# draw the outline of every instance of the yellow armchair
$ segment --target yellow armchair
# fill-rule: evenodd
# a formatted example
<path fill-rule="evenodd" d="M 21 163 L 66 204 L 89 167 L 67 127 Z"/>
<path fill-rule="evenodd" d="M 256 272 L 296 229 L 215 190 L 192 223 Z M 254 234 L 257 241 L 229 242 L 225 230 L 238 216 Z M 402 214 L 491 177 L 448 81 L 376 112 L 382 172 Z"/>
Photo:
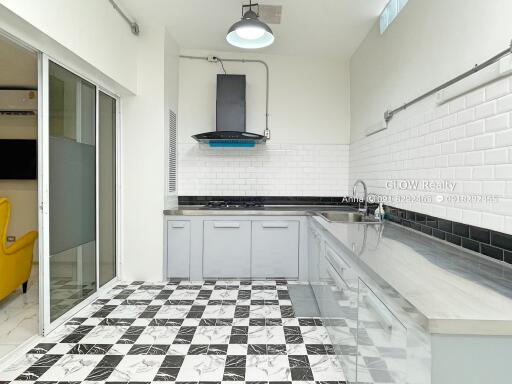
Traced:
<path fill-rule="evenodd" d="M 28 281 L 31 273 L 34 243 L 38 236 L 37 231 L 30 231 L 14 243 L 8 247 L 6 245 L 6 239 L 10 216 L 11 204 L 7 198 L 0 198 L 0 292 L 0 301 L 14 291 L 17 287 L 22 286 L 24 294 L 26 293 Z"/>

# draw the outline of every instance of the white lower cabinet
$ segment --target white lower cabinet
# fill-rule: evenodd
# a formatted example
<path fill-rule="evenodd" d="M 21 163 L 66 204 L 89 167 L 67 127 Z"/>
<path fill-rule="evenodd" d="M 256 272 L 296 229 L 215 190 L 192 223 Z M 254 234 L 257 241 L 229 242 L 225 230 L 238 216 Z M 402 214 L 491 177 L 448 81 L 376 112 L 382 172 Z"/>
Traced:
<path fill-rule="evenodd" d="M 280 277 L 298 279 L 299 267 L 299 221 L 252 221 L 252 243 L 251 272 L 253 278 Z"/>
<path fill-rule="evenodd" d="M 357 383 L 380 383 L 380 382 L 403 384 L 407 383 L 407 329 L 375 294 L 363 280 L 359 279 L 358 304 L 358 322 L 357 333 L 358 337 L 357 370 Z"/>
<path fill-rule="evenodd" d="M 190 275 L 190 249 L 191 242 L 190 221 L 167 221 L 167 277 L 172 278 L 181 278 L 188 279 Z"/>
<path fill-rule="evenodd" d="M 167 278 L 187 278 L 193 280 L 223 278 L 230 279 L 251 278 L 255 279 L 278 278 L 306 281 L 308 272 L 306 225 L 306 218 L 291 216 L 268 217 L 254 216 L 227 216 L 170 216 L 165 221 L 166 238 Z"/>
<path fill-rule="evenodd" d="M 251 276 L 251 221 L 233 220 L 235 221 L 214 221 L 204 220 L 203 247 L 203 276 L 206 278 L 247 278 Z"/>
<path fill-rule="evenodd" d="M 403 384 L 407 383 L 407 329 L 360 277 L 359 269 L 345 249 L 339 246 L 314 225 L 309 227 L 309 238 L 310 276 L 313 280 L 312 286 L 321 314 L 322 321 L 327 329 L 336 354 L 344 370 L 347 383 L 390 383 Z"/>
<path fill-rule="evenodd" d="M 351 275 L 350 268 L 333 248 L 326 244 L 325 260 L 324 267 L 326 269 L 327 281 L 327 292 L 323 296 L 322 315 L 325 319 L 324 322 L 332 342 L 333 346 L 345 373 L 346 381 L 350 383 L 356 383 L 357 334 L 354 331 L 357 327 L 358 306 L 357 297 L 357 283 L 351 286 L 351 281 L 346 278 Z"/>

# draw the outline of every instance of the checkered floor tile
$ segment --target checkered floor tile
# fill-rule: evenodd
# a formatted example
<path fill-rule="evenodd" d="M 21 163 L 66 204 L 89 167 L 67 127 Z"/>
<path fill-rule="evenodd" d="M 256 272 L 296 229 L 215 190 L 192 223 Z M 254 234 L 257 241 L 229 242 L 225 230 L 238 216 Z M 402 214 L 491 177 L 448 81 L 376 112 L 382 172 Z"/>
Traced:
<path fill-rule="evenodd" d="M 17 362 L 0 374 L 0 384 L 14 381 L 27 383 L 102 382 L 110 383 L 145 382 L 219 383 L 224 382 L 322 382 L 343 383 L 344 376 L 325 327 L 319 319 L 295 317 L 285 281 L 206 281 L 202 282 L 171 282 L 159 284 L 140 282 L 117 286 L 103 297 L 84 309 L 74 318 L 53 332 Z"/>

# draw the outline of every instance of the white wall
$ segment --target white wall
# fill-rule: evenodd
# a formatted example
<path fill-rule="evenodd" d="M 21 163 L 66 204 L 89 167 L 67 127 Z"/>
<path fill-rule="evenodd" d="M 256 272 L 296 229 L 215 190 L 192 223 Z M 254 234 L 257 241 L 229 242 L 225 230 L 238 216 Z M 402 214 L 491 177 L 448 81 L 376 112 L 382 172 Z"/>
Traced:
<path fill-rule="evenodd" d="M 177 116 L 178 110 L 179 86 L 179 49 L 175 41 L 168 31 L 166 31 L 165 48 L 165 63 L 164 74 L 165 90 L 164 88 L 165 118 L 166 123 L 165 130 L 165 140 L 163 144 L 163 150 L 165 154 L 165 170 L 166 174 L 165 181 L 165 194 L 166 198 L 165 207 L 173 207 L 178 205 L 177 192 L 169 192 L 169 177 L 169 163 L 168 159 L 169 153 L 169 115 L 170 111 L 174 112 Z"/>
<path fill-rule="evenodd" d="M 124 98 L 123 107 L 123 119 L 122 140 L 123 144 L 122 165 L 122 277 L 126 279 L 160 280 L 163 276 L 163 211 L 165 196 L 165 156 L 168 107 L 176 108 L 177 98 L 177 61 L 178 47 L 163 27 L 146 27 L 140 37 L 141 41 L 137 59 L 138 82 L 137 86 L 138 92 L 137 96 Z"/>
<path fill-rule="evenodd" d="M 133 92 L 136 90 L 137 74 L 135 55 L 137 48 L 138 39 L 130 33 L 129 27 L 113 8 L 108 1 L 102 0 L 73 1 L 65 0 L 0 0 L 0 5 L 5 7 L 66 48 L 114 80 Z M 38 38 L 34 43 L 42 42 Z"/>
<path fill-rule="evenodd" d="M 269 107 L 270 119 L 269 125 L 272 133 L 271 143 L 282 144 L 347 144 L 349 140 L 349 79 L 348 64 L 334 60 L 309 57 L 230 53 L 190 50 L 185 50 L 181 54 L 202 56 L 213 55 L 226 58 L 237 58 L 260 59 L 266 61 L 270 69 L 270 103 Z M 222 73 L 221 65 L 196 60 L 180 59 L 180 67 L 179 142 L 184 143 L 193 143 L 191 135 L 215 130 L 216 74 Z M 261 134 L 265 128 L 265 73 L 263 65 L 248 63 L 233 63 L 225 62 L 225 68 L 229 74 L 247 74 L 247 131 Z"/>
<path fill-rule="evenodd" d="M 385 195 L 393 199 L 387 204 L 431 215 L 512 234 L 512 135 L 511 117 L 512 80 L 508 77 L 483 86 L 438 107 L 432 97 L 395 116 L 386 130 L 365 138 L 363 130 L 380 119 L 385 109 L 399 105 L 498 53 L 507 46 L 512 35 L 512 26 L 507 15 L 512 11 L 512 3 L 504 0 L 485 1 L 481 0 L 411 0 L 386 32 L 381 36 L 376 25 L 351 60 L 351 101 L 352 114 L 350 156 L 350 179 L 361 178 L 368 182 L 370 192 Z M 447 180 L 455 183 L 455 190 L 424 190 L 388 188 L 385 182 L 396 179 L 415 180 Z M 458 196 L 495 196 L 498 202 L 457 202 Z M 415 200 L 411 202 L 401 200 L 407 196 Z M 435 200 L 438 195 L 444 196 L 442 201 Z M 437 21 L 436 28 L 432 27 L 433 19 Z"/>
<path fill-rule="evenodd" d="M 259 145 L 253 149 L 212 149 L 196 143 L 190 135 L 215 130 L 216 102 L 216 74 L 223 73 L 220 65 L 196 60 L 180 59 L 180 97 L 178 119 L 178 193 L 184 195 L 255 195 L 338 196 L 347 194 L 349 123 L 349 87 L 348 64 L 335 60 L 310 57 L 263 55 L 251 53 L 241 54 L 187 50 L 181 54 L 200 56 L 214 55 L 223 58 L 263 59 L 269 65 L 270 79 L 269 125 L 272 139 L 265 145 Z M 265 70 L 261 64 L 224 62 L 226 72 L 234 74 L 247 74 L 247 131 L 262 134 L 265 128 Z"/>
<path fill-rule="evenodd" d="M 512 2 L 508 0 L 409 0 L 406 6 L 382 36 L 377 22 L 351 59 L 350 64 L 351 134 L 351 142 L 362 138 L 367 127 L 383 119 L 384 111 L 398 106 L 463 72 L 494 55 L 508 46 L 512 37 L 512 26 L 509 16 L 512 12 Z"/>

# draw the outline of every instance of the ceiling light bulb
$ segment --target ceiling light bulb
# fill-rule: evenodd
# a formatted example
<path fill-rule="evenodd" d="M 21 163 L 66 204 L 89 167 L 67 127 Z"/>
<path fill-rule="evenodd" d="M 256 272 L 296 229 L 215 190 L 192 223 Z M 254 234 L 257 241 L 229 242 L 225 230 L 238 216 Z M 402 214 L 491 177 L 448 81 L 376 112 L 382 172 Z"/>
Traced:
<path fill-rule="evenodd" d="M 272 31 L 268 25 L 259 20 L 258 16 L 254 11 L 250 10 L 243 15 L 241 20 L 233 24 L 228 31 L 226 38 L 229 44 L 240 48 L 249 49 L 256 49 L 266 47 L 270 45 L 274 42 L 274 36 Z"/>
<path fill-rule="evenodd" d="M 262 28 L 255 26 L 242 26 L 237 28 L 235 32 L 240 38 L 250 40 L 255 40 L 260 38 L 265 34 L 265 30 Z"/>

